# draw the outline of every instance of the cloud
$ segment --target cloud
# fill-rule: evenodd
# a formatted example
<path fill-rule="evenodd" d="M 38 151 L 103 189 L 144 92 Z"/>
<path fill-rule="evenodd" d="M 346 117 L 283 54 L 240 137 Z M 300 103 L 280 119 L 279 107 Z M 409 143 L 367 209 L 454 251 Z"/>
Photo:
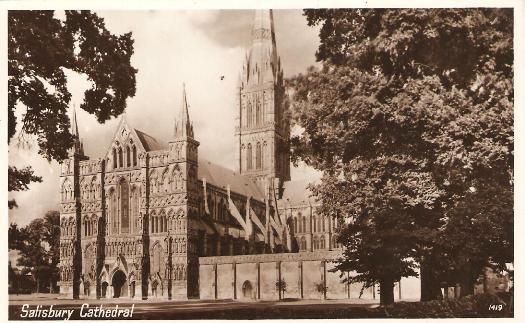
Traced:
<path fill-rule="evenodd" d="M 136 96 L 127 100 L 126 118 L 132 126 L 166 142 L 173 136 L 173 122 L 179 111 L 182 99 L 182 82 L 186 84 L 190 113 L 194 126 L 196 139 L 200 141 L 199 154 L 206 159 L 225 166 L 234 165 L 233 111 L 235 87 L 246 49 L 249 43 L 253 10 L 196 10 L 189 11 L 104 11 L 99 13 L 105 20 L 107 28 L 113 33 L 120 34 L 132 31 L 135 42 L 131 65 L 138 69 Z M 32 165 L 38 175 L 43 177 L 43 183 L 32 183 L 29 191 L 9 193 L 10 198 L 16 198 L 20 207 L 9 212 L 9 221 L 24 225 L 35 218 L 43 216 L 48 209 L 59 209 L 59 166 L 57 162 L 50 163 L 38 155 L 35 147 L 31 150 L 21 150 L 10 144 L 9 151 L 9 164 L 19 166 Z M 306 26 L 306 21 L 299 10 L 278 10 L 274 12 L 278 48 L 286 76 L 305 71 L 308 66 L 315 63 L 315 51 L 318 46 L 317 31 Z M 113 119 L 100 125 L 93 116 L 82 110 L 77 110 L 79 130 L 87 156 L 94 159 L 105 156 L 119 120 Z M 90 85 L 84 77 L 68 73 L 69 87 L 75 103 L 80 105 L 85 88 Z M 316 172 L 304 166 L 292 171 L 292 176 L 303 178 L 316 176 Z"/>
<path fill-rule="evenodd" d="M 274 24 L 276 31 L 276 38 L 278 51 L 284 67 L 285 78 L 305 71 L 306 67 L 317 64 L 315 60 L 315 52 L 319 46 L 319 41 L 318 36 L 320 26 L 308 27 L 306 19 L 302 14 L 302 10 L 297 9 L 273 10 Z M 201 30 L 207 36 L 221 46 L 247 48 L 251 40 L 250 35 L 254 13 L 254 10 L 219 10 L 214 12 L 213 19 L 193 19 L 191 20 L 195 27 Z"/>

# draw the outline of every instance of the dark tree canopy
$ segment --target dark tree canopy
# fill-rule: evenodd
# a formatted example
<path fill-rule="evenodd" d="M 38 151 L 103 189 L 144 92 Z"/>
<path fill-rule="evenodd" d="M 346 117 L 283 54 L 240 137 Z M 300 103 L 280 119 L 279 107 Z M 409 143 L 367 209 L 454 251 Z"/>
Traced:
<path fill-rule="evenodd" d="M 67 112 L 71 98 L 67 85 L 66 69 L 86 75 L 92 86 L 84 92 L 84 100 L 80 107 L 96 117 L 99 122 L 104 122 L 113 116 L 117 116 L 123 112 L 126 106 L 126 99 L 135 95 L 135 75 L 137 70 L 131 66 L 130 59 L 133 53 L 133 41 L 131 33 L 118 36 L 111 34 L 106 28 L 103 19 L 89 11 L 65 11 L 65 21 L 58 19 L 53 11 L 24 11 L 8 11 L 8 142 L 15 136 L 17 123 L 21 123 L 21 133 L 35 136 L 38 143 L 39 153 L 48 160 L 62 160 L 66 158 L 68 149 L 72 146 L 74 138 L 70 131 L 70 122 Z M 25 173 L 10 167 L 9 187 L 26 188 L 28 181 L 34 181 L 29 169 L 24 169 Z M 15 113 L 16 109 L 22 108 L 19 103 L 27 109 L 18 121 Z"/>
<path fill-rule="evenodd" d="M 512 261 L 513 239 L 512 231 L 513 161 L 513 11 L 505 9 L 324 9 L 304 11 L 309 24 L 321 26 L 318 59 L 323 65 L 321 70 L 310 69 L 308 73 L 289 80 L 293 98 L 293 119 L 305 131 L 292 139 L 293 159 L 302 160 L 324 173 L 321 183 L 311 188 L 322 202 L 321 213 L 348 219 L 340 234 L 340 240 L 345 246 L 345 256 L 338 268 L 358 272 L 352 280 L 364 282 L 366 287 L 378 282 L 389 290 L 400 277 L 417 275 L 413 270 L 423 261 L 432 265 L 431 275 L 440 280 L 456 277 L 467 277 L 459 283 L 472 284 L 485 265 Z M 389 299 L 394 295 L 380 295 Z M 449 275 L 451 271 L 462 274 Z"/>
<path fill-rule="evenodd" d="M 58 211 L 49 211 L 41 218 L 37 218 L 25 227 L 19 228 L 16 224 L 12 224 L 9 229 L 9 249 L 14 250 L 18 250 L 20 254 L 17 265 L 31 272 L 37 281 L 37 289 L 45 284 L 54 283 L 58 280 L 58 270 L 60 243 L 60 215 Z"/>

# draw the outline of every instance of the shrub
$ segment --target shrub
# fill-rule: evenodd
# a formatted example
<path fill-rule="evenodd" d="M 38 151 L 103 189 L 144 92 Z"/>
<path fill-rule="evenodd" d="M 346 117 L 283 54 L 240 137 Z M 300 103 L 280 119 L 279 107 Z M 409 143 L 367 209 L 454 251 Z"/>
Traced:
<path fill-rule="evenodd" d="M 457 299 L 422 302 L 400 302 L 395 304 L 389 308 L 383 309 L 387 317 L 400 318 L 459 318 L 476 317 L 480 318 L 487 317 L 513 317 L 513 312 L 509 303 L 505 301 L 497 295 L 487 293 L 485 294 L 472 295 Z M 490 309 L 491 304 L 497 308 Z M 501 310 L 498 310 L 498 305 L 501 305 Z"/>

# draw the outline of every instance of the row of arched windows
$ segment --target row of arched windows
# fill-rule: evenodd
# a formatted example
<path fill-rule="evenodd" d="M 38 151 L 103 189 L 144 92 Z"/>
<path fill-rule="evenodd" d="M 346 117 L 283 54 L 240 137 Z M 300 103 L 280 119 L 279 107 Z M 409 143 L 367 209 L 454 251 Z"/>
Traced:
<path fill-rule="evenodd" d="M 62 267 L 60 271 L 61 281 L 67 281 L 72 280 L 73 276 L 73 268 L 68 266 L 69 267 Z"/>
<path fill-rule="evenodd" d="M 60 256 L 61 258 L 65 258 L 73 256 L 73 244 L 71 243 L 64 243 L 60 244 Z"/>
<path fill-rule="evenodd" d="M 246 127 L 260 126 L 264 124 L 264 113 L 263 104 L 258 96 L 254 101 L 255 102 L 249 101 L 243 108 L 243 114 L 242 118 L 243 122 L 241 126 Z"/>
<path fill-rule="evenodd" d="M 313 250 L 321 250 L 326 248 L 326 241 L 324 236 L 319 236 L 321 237 L 314 237 L 313 240 Z"/>
<path fill-rule="evenodd" d="M 174 272 L 174 279 L 177 280 L 186 280 L 186 266 L 183 264 L 177 264 L 179 265 L 175 265 Z"/>
<path fill-rule="evenodd" d="M 68 218 L 70 219 L 63 218 L 61 222 L 61 236 L 64 237 L 71 237 L 75 235 L 75 221 L 73 217 Z"/>
<path fill-rule="evenodd" d="M 312 242 L 312 246 L 313 250 L 322 250 L 327 249 L 326 241 L 326 237 L 324 236 L 314 236 Z M 300 250 L 304 250 L 303 251 L 308 249 L 307 241 L 305 237 L 304 236 L 300 238 L 299 242 L 299 246 Z M 336 249 L 341 248 L 342 244 L 337 242 L 337 236 L 335 235 L 333 236 L 332 237 L 332 243 L 331 247 L 332 249 Z"/>
<path fill-rule="evenodd" d="M 155 170 L 150 173 L 150 190 L 151 194 L 159 194 L 171 192 L 179 191 L 184 189 L 184 182 L 181 170 L 174 168 L 170 175 L 168 168 L 165 168 L 161 175 Z"/>
<path fill-rule="evenodd" d="M 81 199 L 86 200 L 94 200 L 100 195 L 101 189 L 101 185 L 96 182 L 96 178 L 94 176 L 91 180 L 87 179 L 82 179 L 82 182 L 80 184 L 80 193 Z M 72 184 L 70 180 L 66 179 L 62 185 L 61 196 L 61 201 L 69 201 L 74 199 L 74 189 Z"/>
<path fill-rule="evenodd" d="M 328 218 L 328 219 L 324 216 L 313 216 L 311 226 L 311 232 L 328 232 L 330 224 L 333 232 L 337 227 L 337 223 L 336 219 L 332 218 Z M 302 216 L 299 212 L 298 216 L 293 218 L 294 233 L 308 233 L 308 220 L 306 216 Z"/>
<path fill-rule="evenodd" d="M 182 254 L 186 253 L 186 239 L 184 238 L 177 238 L 172 240 L 172 252 L 176 254 Z"/>
<path fill-rule="evenodd" d="M 246 147 L 245 155 L 246 157 L 246 170 L 251 170 L 255 169 L 259 170 L 264 168 L 265 160 L 264 162 L 265 157 L 263 151 L 263 146 L 264 145 L 259 142 L 257 142 L 255 146 L 255 157 L 254 155 L 253 148 L 250 142 Z M 263 144 L 266 145 L 266 143 Z"/>
<path fill-rule="evenodd" d="M 174 215 L 174 211 L 170 210 L 166 216 L 165 210 L 161 210 L 158 215 L 154 209 L 150 214 L 149 221 L 149 233 L 157 233 L 168 232 L 168 230 L 171 232 L 184 232 L 186 229 L 186 219 L 180 214 Z"/>
<path fill-rule="evenodd" d="M 114 147 L 112 150 L 113 169 L 117 169 L 117 168 L 137 166 L 137 151 L 136 146 L 132 144 L 132 146 L 127 146 L 123 149 L 122 147 Z"/>
<path fill-rule="evenodd" d="M 101 185 L 96 182 L 96 178 L 94 176 L 91 180 L 91 181 L 87 179 L 82 181 L 80 185 L 81 195 L 81 199 L 84 200 L 95 200 L 100 195 Z"/>
<path fill-rule="evenodd" d="M 167 221 L 165 213 L 160 215 L 154 215 L 150 217 L 150 232 L 152 233 L 156 233 L 167 232 Z"/>
<path fill-rule="evenodd" d="M 132 255 L 141 254 L 141 249 L 143 245 L 136 243 L 136 241 L 111 241 L 106 243 L 105 248 L 105 252 L 106 256 L 118 256 L 119 254 Z"/>
<path fill-rule="evenodd" d="M 86 215 L 82 221 L 82 223 L 84 230 L 83 229 L 84 236 L 92 236 L 97 234 L 98 230 L 97 231 L 98 224 L 97 226 L 98 217 L 95 215 L 91 216 L 93 217 L 87 217 Z"/>

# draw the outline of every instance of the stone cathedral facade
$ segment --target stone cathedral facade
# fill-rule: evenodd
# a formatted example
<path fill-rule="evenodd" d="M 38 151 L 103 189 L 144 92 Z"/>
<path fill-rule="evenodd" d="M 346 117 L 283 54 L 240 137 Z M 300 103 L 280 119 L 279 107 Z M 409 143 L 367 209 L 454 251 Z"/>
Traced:
<path fill-rule="evenodd" d="M 235 92 L 235 164 L 229 170 L 199 156 L 199 141 L 195 138 L 185 91 L 172 136 L 162 141 L 132 127 L 123 117 L 104 156 L 94 159 L 85 155 L 74 114 L 72 124 L 77 139 L 68 159 L 62 162 L 60 190 L 61 194 L 60 292 L 73 297 L 100 298 L 109 297 L 182 299 L 202 297 L 203 276 L 199 277 L 200 264 L 224 263 L 224 257 L 247 255 L 256 261 L 272 254 L 295 253 L 309 259 L 323 256 L 338 247 L 336 240 L 337 221 L 316 215 L 316 202 L 311 199 L 305 183 L 293 182 L 290 177 L 289 142 L 290 133 L 282 68 L 278 53 L 271 10 L 256 10 L 252 32 L 252 39 Z M 247 280 L 242 288 L 250 295 L 252 286 Z M 220 292 L 215 281 L 215 299 Z"/>

